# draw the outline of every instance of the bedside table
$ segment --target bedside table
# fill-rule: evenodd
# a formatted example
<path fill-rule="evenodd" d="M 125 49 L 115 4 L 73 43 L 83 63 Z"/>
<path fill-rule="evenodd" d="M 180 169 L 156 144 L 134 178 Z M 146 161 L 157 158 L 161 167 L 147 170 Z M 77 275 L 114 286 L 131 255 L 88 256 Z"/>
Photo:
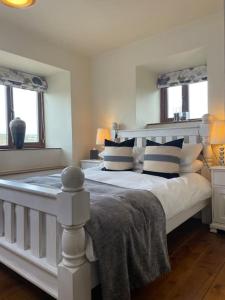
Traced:
<path fill-rule="evenodd" d="M 211 167 L 212 187 L 212 222 L 210 226 L 210 231 L 216 234 L 218 229 L 223 230 L 225 230 L 225 166 L 214 166 L 216 167 Z"/>
<path fill-rule="evenodd" d="M 99 166 L 103 161 L 104 160 L 96 160 L 88 159 L 86 160 L 81 160 L 81 168 L 84 169 L 95 167 Z"/>

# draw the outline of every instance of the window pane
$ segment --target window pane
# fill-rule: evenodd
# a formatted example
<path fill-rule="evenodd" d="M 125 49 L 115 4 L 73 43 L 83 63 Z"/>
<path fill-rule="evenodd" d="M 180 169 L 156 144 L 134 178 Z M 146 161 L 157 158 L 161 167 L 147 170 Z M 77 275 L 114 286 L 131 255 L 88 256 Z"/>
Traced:
<path fill-rule="evenodd" d="M 197 118 L 201 118 L 203 115 L 208 113 L 208 82 L 206 81 L 202 81 L 204 82 L 189 84 L 189 104 L 190 118 L 192 119 Z"/>
<path fill-rule="evenodd" d="M 168 102 L 168 118 L 174 118 L 174 113 L 177 113 L 182 111 L 182 86 L 177 86 L 173 87 L 169 87 L 167 90 Z"/>
<path fill-rule="evenodd" d="M 14 117 L 19 117 L 26 122 L 26 130 L 25 143 L 32 143 L 37 142 L 39 141 L 38 124 L 38 96 L 37 92 L 15 88 L 13 88 L 13 97 L 14 113 Z"/>
<path fill-rule="evenodd" d="M 0 85 L 0 146 L 6 145 L 8 144 L 8 140 L 7 123 L 7 107 L 6 103 L 7 103 L 6 91 L 6 87 L 2 85 Z"/>

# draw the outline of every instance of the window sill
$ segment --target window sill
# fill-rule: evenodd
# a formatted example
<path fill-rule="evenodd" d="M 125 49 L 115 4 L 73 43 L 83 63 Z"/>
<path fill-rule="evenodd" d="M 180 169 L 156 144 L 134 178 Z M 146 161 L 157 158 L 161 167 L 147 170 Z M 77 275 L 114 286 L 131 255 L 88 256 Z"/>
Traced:
<path fill-rule="evenodd" d="M 62 148 L 25 148 L 21 149 L 9 148 L 0 148 L 0 151 L 17 151 L 15 152 L 20 151 L 18 152 L 25 151 L 34 151 L 38 150 L 41 151 L 45 150 L 43 151 L 48 150 L 59 150 Z"/>
<path fill-rule="evenodd" d="M 157 123 L 150 123 L 146 124 L 146 126 L 159 125 L 174 124 L 178 124 L 191 123 L 198 122 L 202 121 L 201 117 L 200 119 L 196 119 L 184 121 L 178 121 L 176 122 L 172 121 Z"/>
<path fill-rule="evenodd" d="M 9 171 L 0 171 L 0 177 L 15 175 L 19 175 L 26 174 L 31 173 L 29 174 L 35 173 L 51 171 L 61 171 L 67 166 L 63 165 L 57 166 L 59 165 L 56 166 L 40 168 L 35 168 L 24 170 L 19 170 L 13 171 L 15 170 Z"/>

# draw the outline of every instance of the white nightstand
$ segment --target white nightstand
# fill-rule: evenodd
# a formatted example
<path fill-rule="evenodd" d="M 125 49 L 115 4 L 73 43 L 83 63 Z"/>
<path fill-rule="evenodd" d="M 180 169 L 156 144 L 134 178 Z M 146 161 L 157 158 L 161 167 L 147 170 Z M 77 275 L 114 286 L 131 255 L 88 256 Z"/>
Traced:
<path fill-rule="evenodd" d="M 86 159 L 88 160 L 81 160 L 81 168 L 84 169 L 95 167 L 99 166 L 102 162 L 102 160 Z"/>
<path fill-rule="evenodd" d="M 212 180 L 212 187 L 213 191 L 212 200 L 212 222 L 210 226 L 210 231 L 216 233 L 218 229 L 223 230 L 225 230 L 225 166 L 216 166 L 211 168 Z"/>

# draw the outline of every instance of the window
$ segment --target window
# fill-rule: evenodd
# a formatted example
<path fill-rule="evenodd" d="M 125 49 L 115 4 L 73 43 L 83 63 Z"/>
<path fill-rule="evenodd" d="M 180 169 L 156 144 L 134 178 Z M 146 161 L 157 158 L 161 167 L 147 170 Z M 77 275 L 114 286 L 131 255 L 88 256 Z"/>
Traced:
<path fill-rule="evenodd" d="M 6 146 L 8 143 L 8 138 L 7 121 L 7 102 L 6 91 L 6 87 L 1 85 L 0 86 L 0 146 Z"/>
<path fill-rule="evenodd" d="M 190 119 L 194 119 L 202 117 L 202 115 L 208 113 L 208 83 L 209 82 L 205 81 L 204 82 L 189 84 L 189 107 Z"/>
<path fill-rule="evenodd" d="M 161 122 L 172 121 L 174 117 L 174 113 L 189 112 L 189 119 L 198 119 L 208 112 L 208 81 L 202 81 L 202 82 L 187 84 L 189 85 L 180 85 L 172 87 L 164 88 L 161 89 Z"/>
<path fill-rule="evenodd" d="M 182 86 L 178 86 L 174 87 L 168 88 L 167 92 L 168 102 L 168 118 L 173 118 L 175 112 L 179 112 L 182 111 Z"/>
<path fill-rule="evenodd" d="M 0 148 L 13 148 L 12 138 L 10 134 L 9 125 L 10 121 L 16 117 L 19 117 L 26 122 L 25 148 L 34 148 L 38 147 L 40 148 L 45 146 L 44 131 L 44 117 L 43 92 L 38 92 L 19 88 L 0 85 Z"/>

